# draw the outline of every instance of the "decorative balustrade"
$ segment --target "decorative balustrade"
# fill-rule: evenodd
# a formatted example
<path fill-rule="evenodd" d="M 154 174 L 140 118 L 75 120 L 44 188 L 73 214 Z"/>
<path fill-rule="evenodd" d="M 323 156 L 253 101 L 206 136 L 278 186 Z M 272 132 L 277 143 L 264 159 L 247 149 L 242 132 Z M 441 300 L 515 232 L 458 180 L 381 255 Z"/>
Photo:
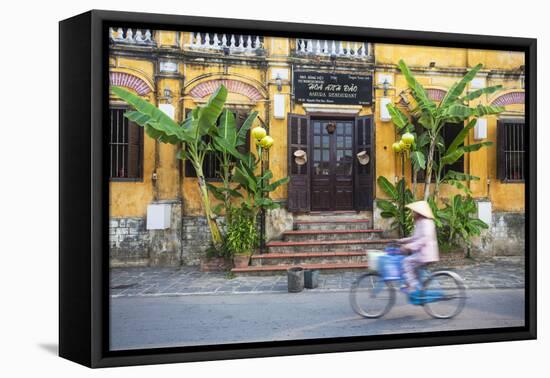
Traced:
<path fill-rule="evenodd" d="M 191 49 L 196 50 L 212 51 L 213 52 L 218 51 L 232 54 L 236 53 L 249 54 L 257 54 L 264 51 L 263 42 L 263 37 L 256 35 L 243 35 L 235 34 L 190 32 L 189 42 L 186 46 Z"/>
<path fill-rule="evenodd" d="M 361 59 L 369 57 L 369 48 L 368 43 L 364 42 L 339 41 L 331 40 L 306 39 L 296 39 L 296 53 L 299 55 L 307 55 L 344 57 Z"/>
<path fill-rule="evenodd" d="M 151 31 L 148 29 L 146 29 L 116 28 L 118 29 L 109 28 L 109 34 L 110 40 L 115 43 L 131 44 L 136 45 L 155 45 L 152 35 Z"/>

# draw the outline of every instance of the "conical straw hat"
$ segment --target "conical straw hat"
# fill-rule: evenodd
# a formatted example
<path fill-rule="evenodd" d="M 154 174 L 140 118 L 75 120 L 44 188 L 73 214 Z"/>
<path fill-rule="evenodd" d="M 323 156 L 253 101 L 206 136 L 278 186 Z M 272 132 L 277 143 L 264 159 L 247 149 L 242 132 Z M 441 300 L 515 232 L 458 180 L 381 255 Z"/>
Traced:
<path fill-rule="evenodd" d="M 425 201 L 417 201 L 406 205 L 406 207 L 415 212 L 425 217 L 430 219 L 434 219 L 434 216 L 429 204 Z"/>

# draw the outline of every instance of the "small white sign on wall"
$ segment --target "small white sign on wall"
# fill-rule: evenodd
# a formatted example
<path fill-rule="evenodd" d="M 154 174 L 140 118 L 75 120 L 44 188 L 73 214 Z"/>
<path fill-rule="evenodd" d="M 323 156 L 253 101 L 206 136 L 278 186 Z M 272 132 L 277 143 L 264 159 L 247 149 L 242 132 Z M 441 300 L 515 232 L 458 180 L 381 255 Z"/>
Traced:
<path fill-rule="evenodd" d="M 170 228 L 171 210 L 171 204 L 149 204 L 147 208 L 147 213 L 146 226 L 148 230 L 162 230 Z"/>
<path fill-rule="evenodd" d="M 285 95 L 279 94 L 275 94 L 274 97 L 274 115 L 273 115 L 275 119 L 284 119 L 285 117 Z"/>
<path fill-rule="evenodd" d="M 485 87 L 486 85 L 486 79 L 484 78 L 475 78 L 471 81 L 470 86 L 470 88 L 473 89 L 480 89 Z"/>
<path fill-rule="evenodd" d="M 487 137 L 487 119 L 483 118 L 478 118 L 474 127 L 474 138 L 475 140 L 479 140 L 486 139 Z"/>
<path fill-rule="evenodd" d="M 492 223 L 492 205 L 490 201 L 479 201 L 478 203 L 477 201 L 478 213 L 478 218 L 485 223 L 490 227 L 491 227 Z"/>
<path fill-rule="evenodd" d="M 271 79 L 274 80 L 278 78 L 279 78 L 282 80 L 289 80 L 289 70 L 286 68 L 273 68 L 271 71 Z"/>
<path fill-rule="evenodd" d="M 389 112 L 387 108 L 387 105 L 391 103 L 391 99 L 389 98 L 385 97 L 380 99 L 380 117 L 381 121 L 388 122 L 386 121 L 391 121 L 391 117 Z"/>
<path fill-rule="evenodd" d="M 175 119 L 175 109 L 173 105 L 169 104 L 159 104 L 159 109 L 161 110 L 170 117 L 170 118 Z"/>
<path fill-rule="evenodd" d="M 178 67 L 176 62 L 170 61 L 161 61 L 160 64 L 160 72 L 165 73 L 175 73 L 178 71 Z"/>

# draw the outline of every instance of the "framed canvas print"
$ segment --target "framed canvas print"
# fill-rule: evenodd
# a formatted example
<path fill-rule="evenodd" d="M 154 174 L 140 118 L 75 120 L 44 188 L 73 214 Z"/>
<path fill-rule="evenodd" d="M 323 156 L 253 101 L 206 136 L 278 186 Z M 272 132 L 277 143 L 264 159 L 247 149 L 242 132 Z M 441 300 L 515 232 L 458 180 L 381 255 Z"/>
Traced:
<path fill-rule="evenodd" d="M 536 338 L 536 40 L 532 39 L 102 11 L 92 11 L 60 22 L 60 356 L 88 366 L 99 367 L 529 339 Z"/>

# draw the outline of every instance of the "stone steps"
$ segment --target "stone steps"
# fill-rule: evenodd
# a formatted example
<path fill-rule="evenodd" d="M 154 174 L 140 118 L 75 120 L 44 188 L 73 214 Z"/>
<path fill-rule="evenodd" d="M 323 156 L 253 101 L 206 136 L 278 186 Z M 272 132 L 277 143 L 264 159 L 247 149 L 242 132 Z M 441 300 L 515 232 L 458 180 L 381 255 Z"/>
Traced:
<path fill-rule="evenodd" d="M 294 230 L 302 230 L 304 231 L 309 230 L 313 231 L 314 230 L 338 231 L 343 230 L 363 230 L 371 228 L 371 221 L 368 219 L 357 219 L 341 218 L 343 219 L 331 220 L 318 220 L 294 221 Z"/>
<path fill-rule="evenodd" d="M 293 242 L 296 241 L 324 241 L 335 240 L 358 239 L 372 240 L 381 236 L 382 230 L 368 229 L 360 229 L 358 230 L 300 230 L 288 231 L 283 233 L 283 241 Z"/>
<path fill-rule="evenodd" d="M 367 250 L 382 250 L 390 240 L 382 240 L 383 230 L 372 229 L 371 222 L 372 214 L 367 212 L 343 211 L 333 212 L 313 212 L 294 216 L 293 230 L 284 232 L 281 240 L 267 243 L 267 253 L 252 255 L 249 267 L 231 270 L 234 274 L 270 275 L 275 274 L 285 274 L 288 267 L 301 266 L 307 269 L 318 269 L 322 272 L 329 272 L 367 269 Z"/>
<path fill-rule="evenodd" d="M 251 266 L 268 266 L 279 265 L 300 266 L 304 264 L 324 264 L 347 263 L 367 263 L 367 255 L 366 251 L 354 252 L 347 252 L 319 252 L 297 253 L 272 253 L 252 255 L 251 258 Z"/>
<path fill-rule="evenodd" d="M 366 240 L 360 239 L 350 239 L 348 240 L 309 241 L 292 241 L 294 242 L 281 241 L 271 242 L 266 245 L 269 253 L 288 253 L 311 252 L 325 252 L 348 251 L 365 251 L 368 249 L 383 249 L 391 240 L 379 239 Z"/>
<path fill-rule="evenodd" d="M 366 271 L 368 267 L 367 263 L 316 263 L 318 264 L 282 265 L 256 266 L 249 266 L 245 268 L 234 268 L 230 271 L 239 275 L 263 275 L 286 274 L 287 269 L 292 267 L 299 266 L 303 267 L 305 269 L 313 269 L 320 270 L 321 273 L 330 272 L 330 273 L 342 271 L 362 270 Z"/>

